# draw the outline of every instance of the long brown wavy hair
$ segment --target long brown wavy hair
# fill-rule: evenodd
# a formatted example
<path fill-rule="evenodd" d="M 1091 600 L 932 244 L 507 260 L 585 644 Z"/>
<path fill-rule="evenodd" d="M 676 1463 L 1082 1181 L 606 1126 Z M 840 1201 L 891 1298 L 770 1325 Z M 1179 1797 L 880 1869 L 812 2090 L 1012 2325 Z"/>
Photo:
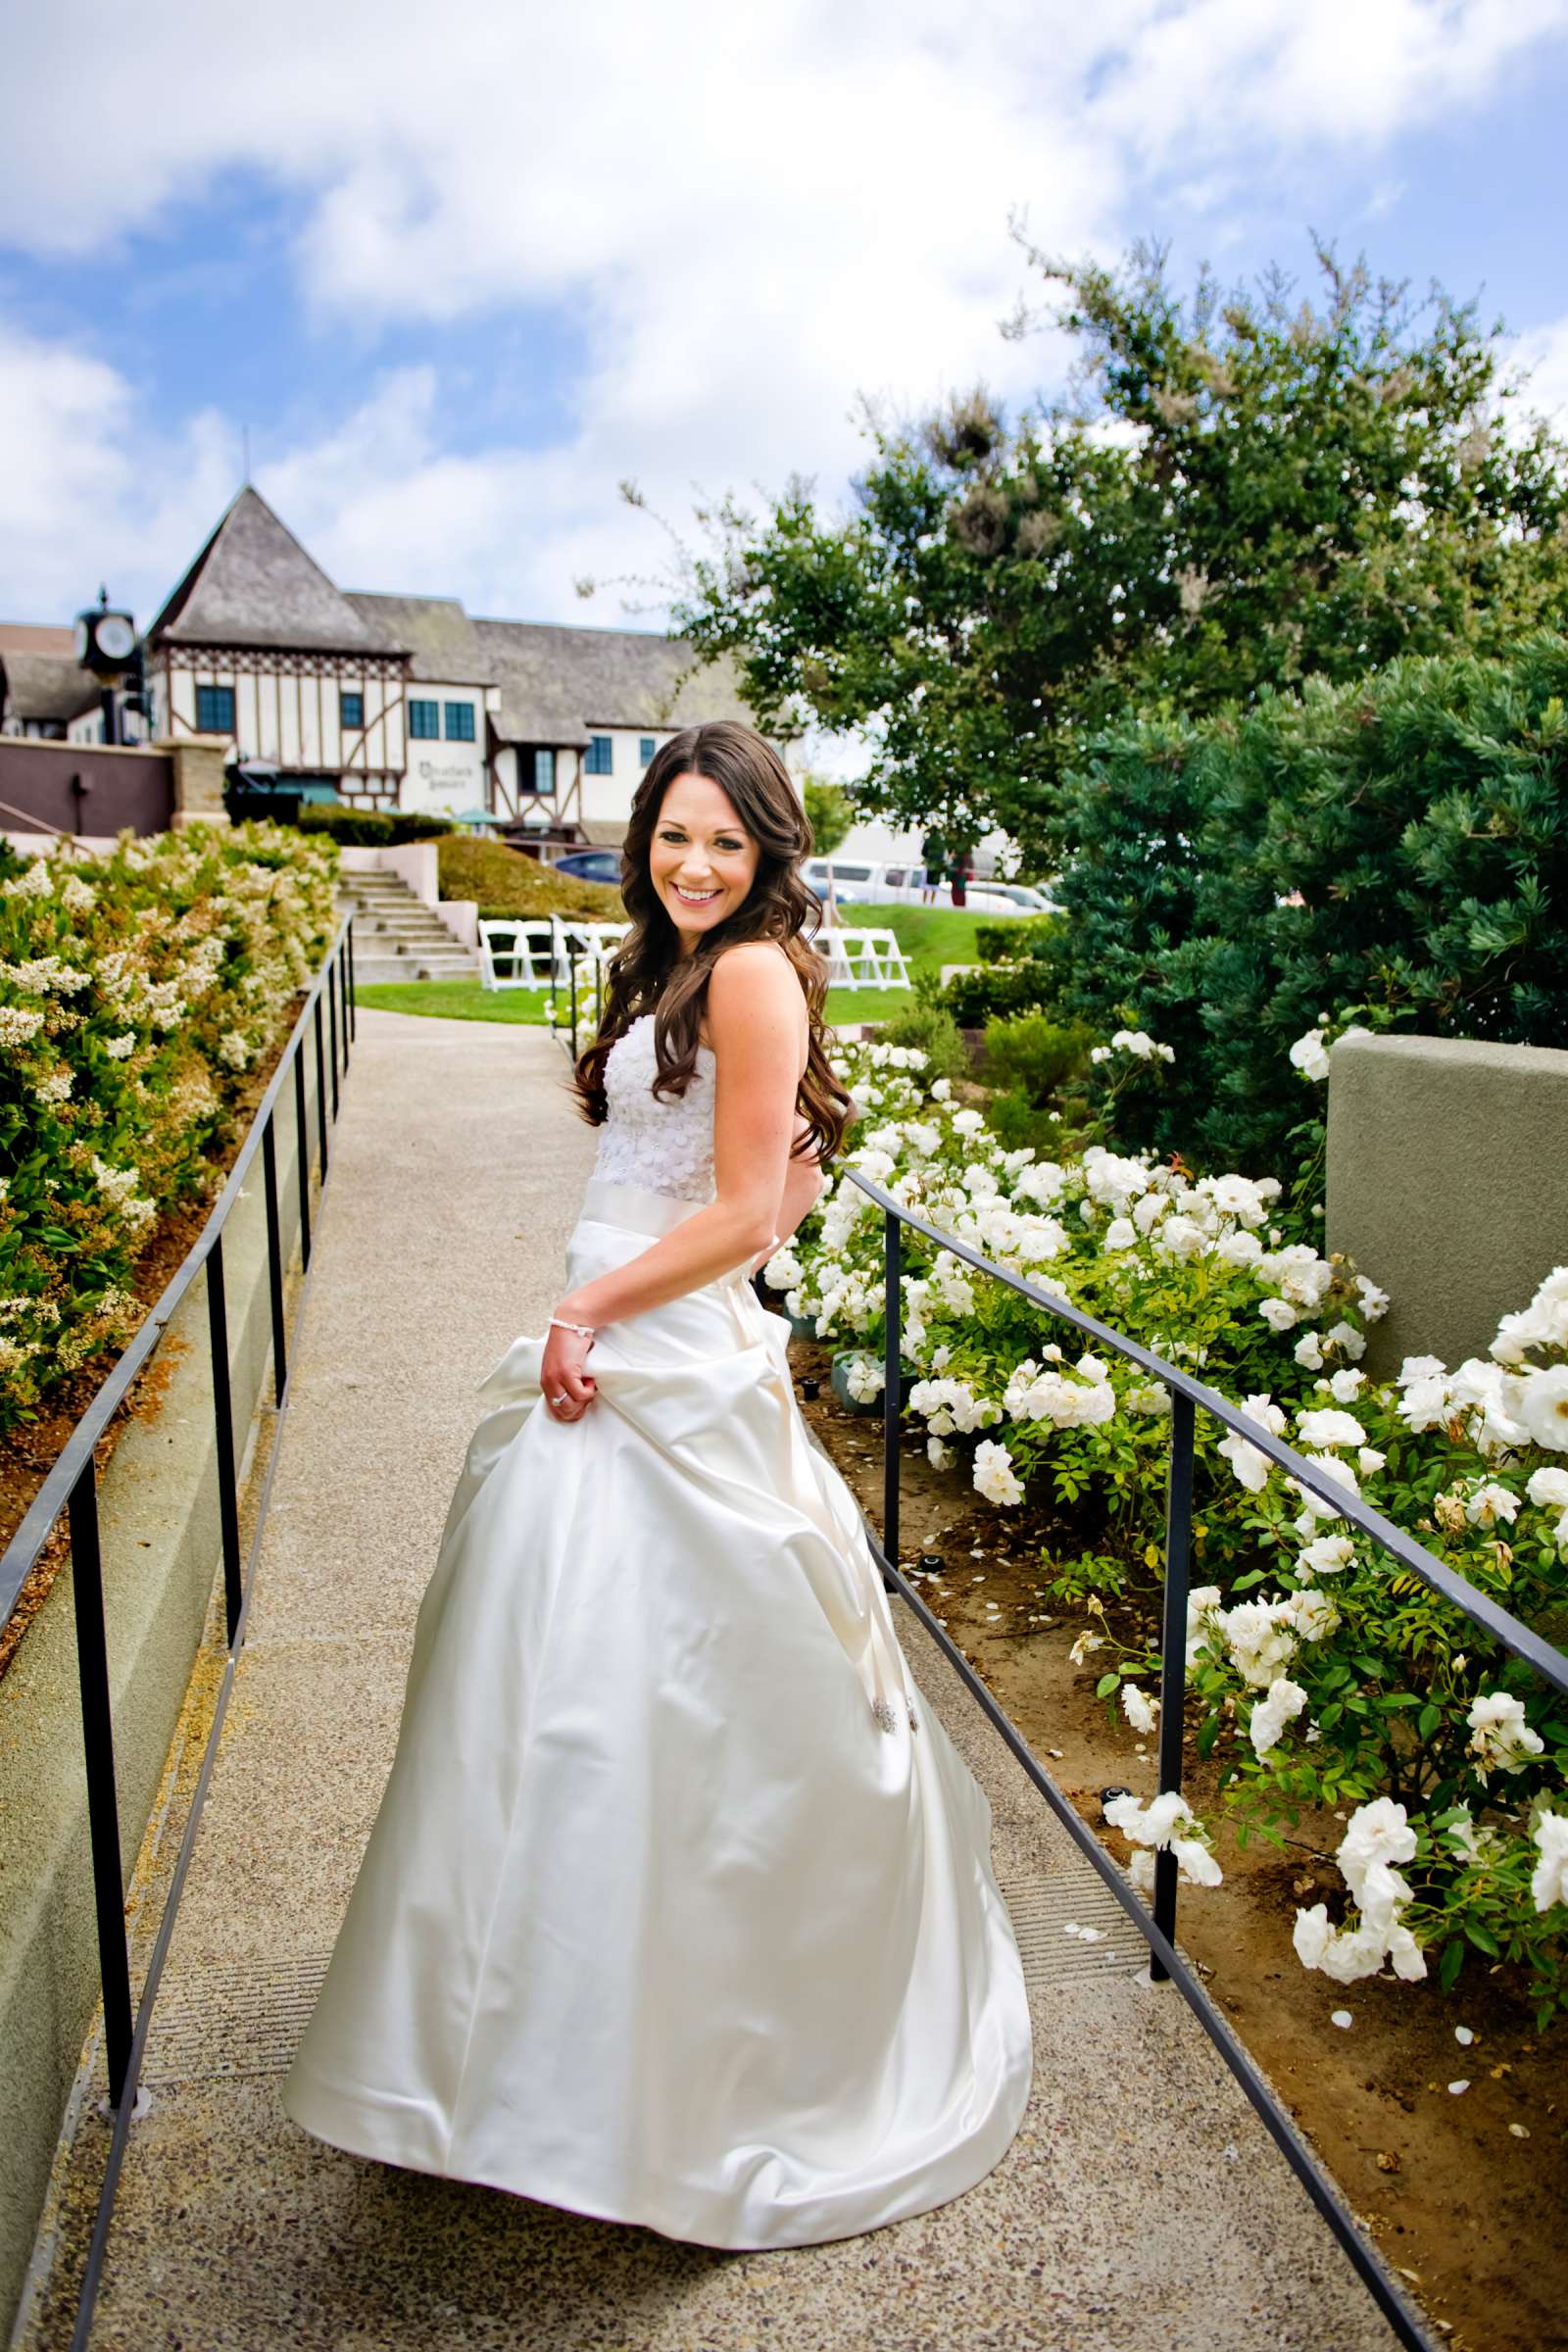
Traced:
<path fill-rule="evenodd" d="M 808 1056 L 796 1101 L 808 1129 L 792 1144 L 791 1155 L 834 1158 L 856 1106 L 829 1067 L 822 1009 L 827 992 L 826 966 L 799 933 L 819 903 L 799 874 L 814 839 L 800 797 L 778 754 L 753 729 L 730 719 L 688 726 L 658 750 L 636 791 L 622 848 L 621 896 L 632 925 L 606 969 L 596 1041 L 575 1062 L 572 1084 L 587 1122 L 602 1125 L 609 1112 L 603 1073 L 612 1047 L 642 1013 L 653 1011 L 657 1071 L 652 1090 L 658 1099 L 683 1096 L 697 1066 L 698 1032 L 715 957 L 736 943 L 769 939 L 781 945 L 795 968 L 808 1008 Z M 684 772 L 703 776 L 720 787 L 760 853 L 752 887 L 736 911 L 705 935 L 690 957 L 681 957 L 677 930 L 650 878 L 650 846 L 667 787 Z"/>

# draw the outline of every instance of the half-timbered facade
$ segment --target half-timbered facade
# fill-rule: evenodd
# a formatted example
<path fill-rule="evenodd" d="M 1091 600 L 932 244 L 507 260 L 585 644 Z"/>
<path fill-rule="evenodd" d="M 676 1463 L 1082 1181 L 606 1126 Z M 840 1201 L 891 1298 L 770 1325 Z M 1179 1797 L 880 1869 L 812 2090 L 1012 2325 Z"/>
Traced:
<path fill-rule="evenodd" d="M 636 784 L 659 744 L 696 718 L 749 717 L 726 663 L 695 668 L 692 647 L 651 632 L 471 618 L 456 599 L 339 591 L 251 485 L 238 494 L 147 631 L 144 640 L 155 735 L 215 734 L 230 740 L 238 760 L 269 764 L 304 796 L 378 808 L 447 810 L 482 807 L 505 820 L 532 812 L 550 838 L 612 843 L 621 838 Z"/>

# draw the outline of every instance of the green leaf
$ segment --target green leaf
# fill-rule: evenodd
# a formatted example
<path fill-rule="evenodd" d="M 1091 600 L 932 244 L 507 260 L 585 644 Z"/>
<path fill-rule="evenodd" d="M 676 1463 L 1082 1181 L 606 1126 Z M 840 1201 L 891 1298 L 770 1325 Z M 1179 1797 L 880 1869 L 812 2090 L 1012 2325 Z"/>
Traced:
<path fill-rule="evenodd" d="M 1451 1990 L 1462 1969 L 1465 1957 L 1465 1943 L 1461 1937 L 1453 1937 L 1445 1946 L 1439 1966 L 1439 1977 L 1442 1987 L 1445 1991 Z"/>
<path fill-rule="evenodd" d="M 1119 1687 L 1122 1679 L 1120 1672 L 1113 1670 L 1102 1676 L 1096 1686 L 1096 1697 L 1102 1698 L 1107 1696 Z"/>
<path fill-rule="evenodd" d="M 1499 1946 L 1490 1931 L 1476 1922 L 1467 1920 L 1464 1924 L 1464 1933 L 1475 1946 L 1491 1957 L 1499 1957 Z"/>

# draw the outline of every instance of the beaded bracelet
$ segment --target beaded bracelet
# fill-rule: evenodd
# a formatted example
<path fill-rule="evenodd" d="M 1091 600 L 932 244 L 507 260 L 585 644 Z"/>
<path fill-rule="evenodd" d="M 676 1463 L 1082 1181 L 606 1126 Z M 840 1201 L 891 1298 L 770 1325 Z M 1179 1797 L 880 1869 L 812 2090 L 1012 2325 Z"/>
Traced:
<path fill-rule="evenodd" d="M 593 1337 L 597 1328 L 552 1316 L 549 1319 L 549 1323 L 558 1327 L 570 1329 L 577 1333 Z"/>

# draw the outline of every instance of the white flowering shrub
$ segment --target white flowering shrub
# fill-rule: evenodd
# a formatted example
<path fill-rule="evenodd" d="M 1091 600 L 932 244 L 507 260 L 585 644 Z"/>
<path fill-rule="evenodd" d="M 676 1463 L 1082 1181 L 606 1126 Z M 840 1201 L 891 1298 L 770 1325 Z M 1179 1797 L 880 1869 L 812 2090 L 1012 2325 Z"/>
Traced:
<path fill-rule="evenodd" d="M 1231 1175 L 1194 1180 L 1181 1168 L 1095 1145 L 1067 1164 L 1001 1146 L 976 1107 L 956 1107 L 949 1080 L 927 1083 L 921 1051 L 872 1044 L 848 1047 L 833 1065 L 861 1107 L 844 1157 L 935 1225 L 1234 1395 L 1273 1382 L 1306 1395 L 1308 1367 L 1349 1368 L 1365 1348 L 1364 1328 L 1388 1303 L 1377 1289 L 1269 1223 L 1279 1183 Z M 903 1361 L 915 1375 L 907 1405 L 939 1448 L 956 1436 L 987 1440 L 970 1466 L 978 1491 L 1006 1505 L 1041 1492 L 1081 1518 L 1098 1509 L 1097 1544 L 1057 1582 L 1060 1594 L 1118 1587 L 1158 1528 L 1168 1399 L 1163 1386 L 1121 1357 L 1099 1357 L 1039 1310 L 906 1229 L 902 1309 Z M 882 1218 L 864 1193 L 842 1173 L 763 1277 L 819 1338 L 880 1353 L 884 1330 Z"/>
<path fill-rule="evenodd" d="M 1448 1370 L 1434 1358 L 1407 1358 L 1395 1381 L 1373 1383 L 1361 1368 L 1366 1327 L 1388 1309 L 1377 1286 L 1272 1224 L 1279 1185 L 1231 1173 L 1195 1179 L 1179 1166 L 1093 1146 L 1069 1165 L 1001 1149 L 977 1109 L 956 1109 L 946 1082 L 926 1087 L 917 1050 L 851 1047 L 834 1065 L 862 1107 L 846 1157 L 928 1221 L 1185 1367 L 1315 1463 L 1331 1486 L 1361 1494 L 1529 1624 L 1559 1627 L 1568 1593 L 1568 1266 L 1552 1273 L 1526 1308 L 1504 1317 L 1489 1355 Z M 1452 1985 L 1469 1950 L 1524 1966 L 1543 2018 L 1560 1997 L 1568 1921 L 1568 1711 L 1547 1687 L 1246 1440 L 1200 1412 L 1197 1427 L 1194 1590 L 1188 1648 L 1200 1752 L 1218 1763 L 1222 1805 L 1241 1833 L 1278 1838 L 1307 1810 L 1348 1811 L 1341 1918 L 1319 1905 L 1297 1921 L 1298 1956 L 1341 1980 L 1384 1968 Z M 906 1410 L 924 1425 L 928 1454 L 1004 1513 L 1038 1500 L 1066 1523 L 1074 1542 L 1052 1544 L 1051 1591 L 1091 1608 L 1072 1657 L 1099 1668 L 1097 1690 L 1141 1738 L 1153 1728 L 1158 1658 L 1115 1641 L 1101 1596 L 1158 1585 L 1170 1411 L 1165 1388 L 1118 1353 L 1082 1347 L 1075 1333 L 905 1229 L 902 1354 L 914 1376 Z M 882 1216 L 843 1175 L 767 1270 L 769 1281 L 819 1335 L 881 1354 Z M 1144 1877 L 1157 1845 L 1183 1838 L 1182 1877 L 1207 1885 L 1217 1873 L 1206 1832 L 1187 1810 L 1124 1821 Z"/>
<path fill-rule="evenodd" d="M 122 1348 L 144 1314 L 128 1283 L 136 1257 L 165 1208 L 217 1188 L 213 1151 L 227 1141 L 240 1081 L 293 1014 L 335 927 L 336 846 L 270 823 L 203 825 L 145 839 L 125 831 L 107 857 L 0 857 L 0 1431 L 26 1420 L 47 1389 L 103 1349 Z"/>
<path fill-rule="evenodd" d="M 607 959 L 580 959 L 577 964 L 575 1000 L 576 1027 L 572 1037 L 572 1050 L 574 1056 L 584 1052 L 597 1035 L 608 965 Z M 550 1026 L 572 1030 L 573 995 L 569 985 L 562 984 L 544 1002 L 544 1018 Z"/>
<path fill-rule="evenodd" d="M 1568 1814 L 1568 1702 L 1321 1500 L 1237 1439 L 1229 1453 L 1236 1490 L 1215 1495 L 1204 1517 L 1234 1522 L 1261 1564 L 1190 1595 L 1192 1686 L 1203 1709 L 1196 1744 L 1221 1757 L 1221 1789 L 1236 1818 L 1273 1835 L 1308 1808 L 1354 1806 L 1338 1857 L 1348 1899 L 1341 1923 L 1321 1903 L 1298 1914 L 1295 1946 L 1303 1963 L 1345 1983 L 1390 1964 L 1400 1978 L 1421 1979 L 1434 1951 L 1441 1983 L 1452 1985 L 1471 1951 L 1525 1967 L 1543 2025 L 1563 1997 L 1567 1914 L 1551 1865 Z M 1560 1628 L 1568 1581 L 1568 1265 L 1549 1274 L 1526 1309 L 1504 1317 L 1488 1358 L 1469 1359 L 1451 1373 L 1435 1357 L 1407 1357 L 1391 1383 L 1343 1372 L 1316 1381 L 1320 1401 L 1277 1418 L 1266 1396 L 1245 1407 L 1530 1626 Z"/>

